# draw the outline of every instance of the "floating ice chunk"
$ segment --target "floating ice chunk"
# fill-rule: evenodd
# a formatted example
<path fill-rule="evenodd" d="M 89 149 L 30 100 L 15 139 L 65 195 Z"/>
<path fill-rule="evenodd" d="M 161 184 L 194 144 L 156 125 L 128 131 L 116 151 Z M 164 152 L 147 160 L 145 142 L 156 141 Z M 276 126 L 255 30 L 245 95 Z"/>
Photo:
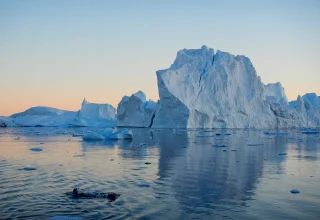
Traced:
<path fill-rule="evenodd" d="M 319 134 L 319 132 L 317 131 L 303 131 L 300 133 L 305 134 Z"/>
<path fill-rule="evenodd" d="M 247 144 L 247 146 L 262 146 L 264 144 Z"/>
<path fill-rule="evenodd" d="M 101 135 L 105 137 L 107 137 L 113 133 L 115 131 L 111 128 L 107 128 L 99 133 L 101 134 Z"/>
<path fill-rule="evenodd" d="M 85 135 L 83 134 L 77 133 L 73 133 L 72 136 L 75 137 L 83 137 Z"/>
<path fill-rule="evenodd" d="M 28 171 L 32 171 L 37 169 L 34 167 L 25 167 L 23 168 L 21 169 L 23 170 Z"/>
<path fill-rule="evenodd" d="M 55 216 L 48 219 L 51 220 L 82 220 L 82 218 L 78 217 L 63 216 Z"/>
<path fill-rule="evenodd" d="M 280 153 L 277 155 L 283 156 L 287 155 L 287 153 Z"/>
<path fill-rule="evenodd" d="M 297 194 L 301 192 L 300 191 L 296 189 L 292 189 L 290 192 L 293 194 Z"/>
<path fill-rule="evenodd" d="M 217 135 L 220 136 L 218 135 L 224 136 L 228 136 L 232 134 L 230 133 L 216 133 L 216 135 Z"/>
<path fill-rule="evenodd" d="M 130 139 L 133 139 L 133 135 L 131 130 L 126 129 L 124 130 L 117 131 L 107 136 L 106 138 L 112 140 Z"/>
<path fill-rule="evenodd" d="M 34 147 L 36 148 L 30 148 L 29 150 L 37 152 L 39 152 L 43 151 L 43 149 L 41 148 Z"/>
<path fill-rule="evenodd" d="M 83 136 L 83 140 L 104 140 L 105 138 L 104 136 L 98 133 L 91 133 L 87 134 Z"/>
<path fill-rule="evenodd" d="M 138 187 L 142 188 L 146 188 L 150 187 L 150 185 L 146 183 L 142 183 L 138 184 Z"/>
<path fill-rule="evenodd" d="M 213 147 L 220 148 L 224 148 L 228 146 L 224 145 L 213 145 Z"/>
<path fill-rule="evenodd" d="M 289 134 L 285 132 L 264 132 L 265 135 L 272 135 L 283 136 Z"/>

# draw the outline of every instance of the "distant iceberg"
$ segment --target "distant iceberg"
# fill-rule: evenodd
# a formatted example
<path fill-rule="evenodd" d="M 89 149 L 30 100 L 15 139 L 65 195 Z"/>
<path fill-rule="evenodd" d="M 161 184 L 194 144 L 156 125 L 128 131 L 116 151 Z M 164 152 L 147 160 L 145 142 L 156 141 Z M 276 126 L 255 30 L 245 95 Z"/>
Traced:
<path fill-rule="evenodd" d="M 118 106 L 117 111 L 117 125 L 123 127 L 151 127 L 153 119 L 154 118 L 157 107 L 157 103 L 151 100 L 147 101 L 145 94 L 141 91 L 136 92 L 138 93 L 132 94 L 129 98 L 128 96 L 124 96 Z"/>
<path fill-rule="evenodd" d="M 58 109 L 49 107 L 33 107 L 26 110 L 26 111 L 14 114 L 8 117 L 0 117 L 0 123 L 6 123 L 8 127 L 18 126 L 23 127 L 86 127 L 90 126 L 95 127 L 116 127 L 116 109 L 112 106 L 108 104 L 101 104 L 89 103 L 84 99 L 80 110 L 76 112 L 63 110 Z"/>
<path fill-rule="evenodd" d="M 82 107 L 78 113 L 77 117 L 72 118 L 72 119 L 67 121 L 67 125 L 70 127 L 116 127 L 116 109 L 111 105 L 107 104 L 103 104 L 89 103 L 85 98 L 82 103 Z"/>

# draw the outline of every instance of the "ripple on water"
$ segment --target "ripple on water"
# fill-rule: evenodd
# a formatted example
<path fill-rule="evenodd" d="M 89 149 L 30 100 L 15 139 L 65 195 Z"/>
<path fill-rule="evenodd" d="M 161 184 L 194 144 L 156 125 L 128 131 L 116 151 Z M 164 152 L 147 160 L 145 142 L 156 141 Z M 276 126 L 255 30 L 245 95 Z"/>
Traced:
<path fill-rule="evenodd" d="M 191 132 L 184 132 L 178 136 L 172 132 L 152 130 L 152 135 L 156 143 L 148 142 L 151 132 L 147 129 L 136 130 L 134 143 L 148 143 L 143 147 L 132 147 L 132 143 L 118 142 L 107 143 L 101 142 L 97 143 L 83 142 L 76 138 L 69 140 L 72 134 L 85 133 L 84 128 L 71 130 L 38 128 L 39 133 L 48 135 L 35 136 L 31 133 L 12 130 L 9 136 L 5 133 L 0 135 L 0 152 L 1 158 L 0 169 L 1 185 L 0 190 L 1 218 L 8 219 L 48 219 L 55 216 L 66 216 L 87 219 L 102 219 L 106 218 L 119 219 L 211 219 L 215 218 L 246 219 L 254 219 L 262 213 L 265 219 L 302 218 L 318 216 L 319 212 L 315 206 L 320 199 L 316 183 L 319 182 L 320 171 L 314 168 L 319 166 L 319 137 L 307 136 L 304 142 L 313 144 L 308 147 L 288 140 L 287 136 L 276 136 L 271 139 L 264 138 L 263 132 L 242 130 L 237 132 L 215 131 L 221 134 L 232 133 L 226 142 L 222 136 L 220 141 L 213 138 L 197 138 L 197 142 L 191 141 L 196 135 Z M 75 186 L 86 192 L 115 192 L 122 195 L 112 203 L 105 199 L 75 199 L 64 194 L 72 191 Z M 38 143 L 50 143 L 47 153 L 27 153 Z M 289 192 L 294 186 L 303 193 L 296 196 Z M 284 208 L 279 212 L 279 207 L 294 207 L 296 211 L 293 216 L 290 210 Z M 15 142 L 12 138 L 11 133 L 19 133 L 20 140 Z M 298 139 L 294 132 L 288 132 L 289 137 Z M 265 147 L 247 147 L 247 145 L 260 145 Z M 281 156 L 277 154 L 288 152 L 288 156 Z M 34 170 L 26 170 L 22 168 L 37 168 Z M 267 206 L 269 212 L 263 212 Z M 275 206 L 273 201 L 279 201 Z M 308 214 L 303 210 L 308 210 Z"/>

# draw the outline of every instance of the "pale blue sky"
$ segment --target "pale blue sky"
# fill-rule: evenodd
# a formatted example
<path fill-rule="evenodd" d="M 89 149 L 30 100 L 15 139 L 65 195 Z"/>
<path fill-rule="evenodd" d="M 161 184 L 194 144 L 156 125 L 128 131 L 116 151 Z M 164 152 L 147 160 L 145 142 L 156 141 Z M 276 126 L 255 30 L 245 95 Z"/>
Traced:
<path fill-rule="evenodd" d="M 177 51 L 184 48 L 199 48 L 203 45 L 235 54 L 245 55 L 250 58 L 264 83 L 280 81 L 285 88 L 289 100 L 295 99 L 297 95 L 312 92 L 320 93 L 320 68 L 317 61 L 320 56 L 320 1 L 306 0 L 230 1 L 226 0 L 196 1 L 136 1 L 54 0 L 50 1 L 42 0 L 34 1 L 0 0 L 0 84 L 1 88 L 0 99 L 0 115 L 5 115 L 24 110 L 32 106 L 41 105 L 73 110 L 79 109 L 83 98 L 86 97 L 90 102 L 111 103 L 116 107 L 123 95 L 129 95 L 141 89 L 146 93 L 148 98 L 157 99 L 158 94 L 155 70 L 168 68 L 174 60 Z"/>

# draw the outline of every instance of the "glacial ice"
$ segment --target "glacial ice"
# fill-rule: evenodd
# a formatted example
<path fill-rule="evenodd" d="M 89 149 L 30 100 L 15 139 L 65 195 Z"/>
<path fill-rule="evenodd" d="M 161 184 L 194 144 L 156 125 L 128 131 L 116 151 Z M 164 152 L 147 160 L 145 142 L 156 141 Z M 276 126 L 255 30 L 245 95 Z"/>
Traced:
<path fill-rule="evenodd" d="M 145 94 L 141 91 L 136 92 L 138 93 L 132 94 L 129 98 L 128 96 L 124 96 L 118 105 L 117 112 L 117 126 L 122 127 L 149 127 L 152 125 L 152 121 L 157 107 L 157 103 L 156 103 L 151 100 L 147 101 Z"/>
<path fill-rule="evenodd" d="M 281 84 L 279 83 L 264 85 L 248 57 L 242 56 L 236 56 L 218 50 L 217 52 L 210 48 L 202 45 L 201 49 L 184 49 L 179 51 L 175 60 L 169 69 L 161 70 L 157 71 L 158 88 L 160 99 L 160 103 L 155 115 L 152 128 L 285 128 L 309 126 L 315 126 L 320 123 L 316 120 L 319 120 L 318 113 L 314 112 L 315 107 L 305 106 L 307 112 L 313 111 L 311 113 L 301 114 L 301 110 L 294 108 L 289 104 Z"/>
<path fill-rule="evenodd" d="M 30 108 L 23 112 L 14 114 L 9 117 L 0 117 L 0 123 L 4 122 L 10 127 L 16 126 L 29 127 L 86 127 L 90 126 L 95 127 L 116 127 L 116 109 L 112 106 L 108 104 L 101 104 L 89 103 L 84 99 L 80 110 L 76 112 L 69 111 L 48 107 L 34 107 Z"/>
<path fill-rule="evenodd" d="M 68 121 L 67 122 L 68 126 L 71 127 L 115 127 L 116 125 L 116 110 L 112 105 L 106 104 L 102 104 L 90 103 L 85 99 L 84 98 L 80 111 L 78 112 L 78 116 Z"/>
<path fill-rule="evenodd" d="M 114 130 L 110 128 L 107 128 L 107 129 L 97 132 L 93 133 L 89 133 L 83 136 L 83 140 L 120 140 L 129 139 L 133 139 L 133 135 L 131 130 L 125 129 L 118 130 Z"/>
<path fill-rule="evenodd" d="M 83 140 L 104 140 L 105 138 L 104 136 L 98 133 L 89 133 L 83 136 Z"/>
<path fill-rule="evenodd" d="M 129 139 L 133 139 L 133 135 L 131 130 L 126 129 L 122 130 L 116 131 L 106 137 L 106 139 L 113 140 L 120 140 Z"/>

